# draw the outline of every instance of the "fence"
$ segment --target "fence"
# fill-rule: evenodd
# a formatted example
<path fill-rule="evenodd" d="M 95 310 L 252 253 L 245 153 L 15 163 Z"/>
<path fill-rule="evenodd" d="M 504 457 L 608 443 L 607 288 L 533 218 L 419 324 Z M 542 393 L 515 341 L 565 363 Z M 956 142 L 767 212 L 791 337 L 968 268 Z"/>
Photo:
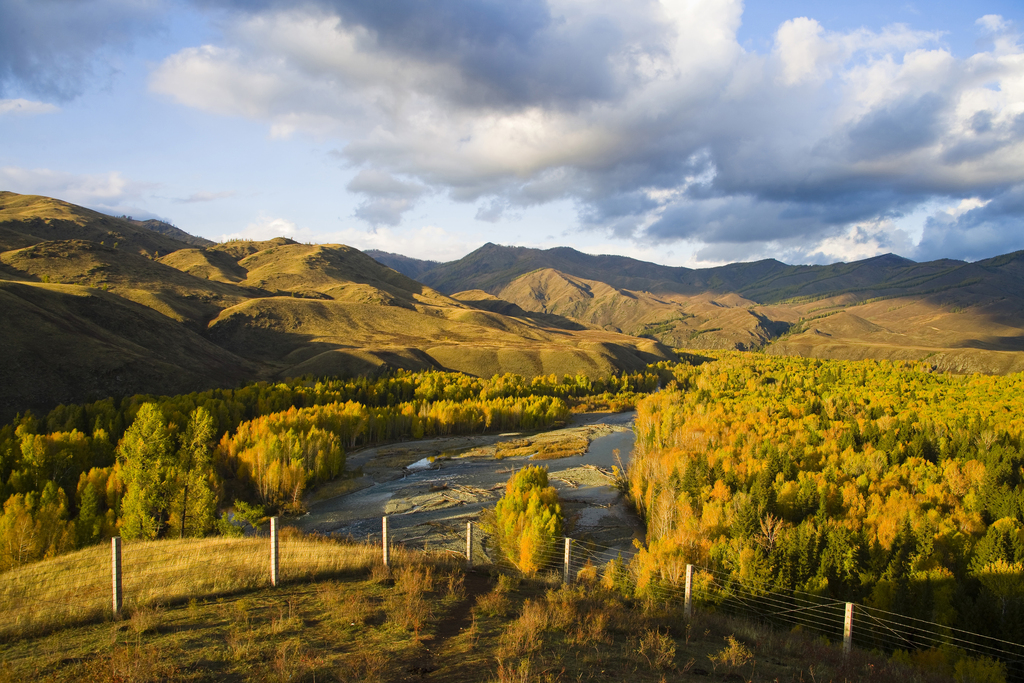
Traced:
<path fill-rule="evenodd" d="M 1005 662 L 1012 680 L 1024 680 L 1024 644 L 862 605 L 801 591 L 780 592 L 771 589 L 767 583 L 757 584 L 741 581 L 732 573 L 688 564 L 676 581 L 660 581 L 649 586 L 648 594 L 657 599 L 682 605 L 687 619 L 697 610 L 708 609 L 733 614 L 771 625 L 815 631 L 835 642 L 842 642 L 846 653 L 854 647 L 891 653 L 897 650 L 913 651 L 944 647 L 957 649 L 973 657 L 985 657 Z M 572 581 L 586 572 L 634 594 L 638 587 L 636 578 L 620 549 L 561 538 L 545 557 L 543 570 L 563 576 L 565 581 Z M 560 550 L 565 556 L 557 559 Z"/>
<path fill-rule="evenodd" d="M 313 580 L 405 560 L 412 553 L 400 543 L 401 530 L 394 530 L 385 516 L 378 542 L 342 543 L 326 538 L 281 537 L 277 518 L 272 519 L 270 537 L 219 538 L 122 544 L 121 538 L 112 539 L 110 548 L 99 546 L 7 572 L 0 586 L 0 609 L 5 615 L 0 635 L 20 634 L 108 617 L 143 605 L 181 601 L 298 581 Z M 1005 662 L 1014 678 L 1024 677 L 1024 645 L 1014 642 L 801 591 L 778 592 L 763 584 L 740 581 L 732 574 L 710 568 L 687 565 L 677 578 L 650 586 L 648 593 L 659 600 L 681 604 L 688 619 L 696 610 L 713 609 L 776 625 L 812 630 L 842 643 L 847 652 L 853 647 L 886 651 L 954 647 L 975 657 L 987 657 Z M 598 579 L 631 595 L 637 591 L 637 579 L 628 562 L 630 551 L 564 537 L 544 551 L 536 572 L 569 583 L 581 578 Z M 507 559 L 480 557 L 485 540 L 472 523 L 466 523 L 465 563 L 470 564 L 496 564 L 510 571 L 518 571 Z"/>
<path fill-rule="evenodd" d="M 148 605 L 177 603 L 278 585 L 283 582 L 301 582 L 364 572 L 381 562 L 380 545 L 304 536 L 279 534 L 277 519 L 272 520 L 270 535 L 241 538 L 213 538 L 131 542 L 114 537 L 109 545 L 96 546 L 5 572 L 0 579 L 0 637 L 20 636 L 108 618 Z M 391 560 L 421 559 L 423 554 L 398 547 L 392 550 Z"/>
<path fill-rule="evenodd" d="M 1024 644 L 968 631 L 879 609 L 800 591 L 783 592 L 772 590 L 770 585 L 739 581 L 735 575 L 712 568 L 684 565 L 675 580 L 660 581 L 649 587 L 648 593 L 657 599 L 681 604 L 687 619 L 697 610 L 712 610 L 733 614 L 776 626 L 814 631 L 842 644 L 846 653 L 854 647 L 891 653 L 896 650 L 914 651 L 942 647 L 953 647 L 974 657 L 986 657 L 1005 662 L 1013 679 L 1024 680 Z M 629 563 L 634 551 L 563 537 L 544 551 L 539 561 L 537 572 L 562 581 L 571 582 L 582 576 L 603 581 L 629 594 L 636 594 L 637 579 Z M 472 565 L 483 540 L 479 533 L 474 537 L 471 523 L 467 526 L 466 559 Z M 494 553 L 483 562 L 498 565 L 508 571 L 519 571 L 509 560 Z M 395 544 L 401 532 L 391 528 L 388 534 L 389 543 Z"/>

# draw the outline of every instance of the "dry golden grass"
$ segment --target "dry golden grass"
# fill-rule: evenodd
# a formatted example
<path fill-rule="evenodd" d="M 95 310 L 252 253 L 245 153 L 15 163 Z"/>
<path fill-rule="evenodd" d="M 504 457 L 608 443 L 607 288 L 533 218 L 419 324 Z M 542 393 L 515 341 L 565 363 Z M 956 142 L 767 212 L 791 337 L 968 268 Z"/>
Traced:
<path fill-rule="evenodd" d="M 104 241 L 109 245 L 117 244 L 120 248 L 138 253 L 156 253 L 165 254 L 182 247 L 182 243 L 135 223 L 103 214 L 59 200 L 35 195 L 21 195 L 10 192 L 0 192 L 0 251 L 24 247 L 41 241 L 79 239 L 99 242 Z"/>
<path fill-rule="evenodd" d="M 758 347 L 774 337 L 772 329 L 748 309 L 755 303 L 735 295 L 703 294 L 695 296 L 655 295 L 645 291 L 621 290 L 600 281 L 569 275 L 546 267 L 521 276 L 502 288 L 498 295 L 504 300 L 530 312 L 556 314 L 598 329 L 619 330 L 627 334 L 648 336 L 675 347 L 732 349 Z"/>
<path fill-rule="evenodd" d="M 122 589 L 124 614 L 135 615 L 146 608 L 247 591 L 270 585 L 270 544 L 268 538 L 231 539 L 216 537 L 207 539 L 186 539 L 125 543 L 122 547 Z M 0 637 L 28 634 L 112 617 L 112 578 L 110 545 L 100 545 L 0 574 L 0 610 L 6 617 L 0 625 Z M 447 562 L 447 556 L 426 554 L 396 547 L 391 550 L 392 571 L 382 568 L 380 546 L 361 543 L 343 543 L 322 538 L 293 536 L 281 539 L 279 565 L 282 582 L 304 582 L 354 574 L 394 577 L 401 595 L 419 596 L 432 590 L 435 579 L 432 567 L 420 568 L 422 562 Z M 353 610 L 353 616 L 365 610 L 365 606 Z"/>
<path fill-rule="evenodd" d="M 483 377 L 512 371 L 528 377 L 582 373 L 592 377 L 643 369 L 647 363 L 672 357 L 670 349 L 602 330 L 569 331 L 560 325 L 485 311 L 443 295 L 380 264 L 359 251 L 343 245 L 302 245 L 286 239 L 229 243 L 198 250 L 129 221 L 106 216 L 53 199 L 2 193 L 0 197 L 0 327 L 6 330 L 0 349 L 15 371 L 0 390 L 0 422 L 28 409 L 47 411 L 58 400 L 77 402 L 135 393 L 182 393 L 249 380 L 310 374 L 321 376 L 371 373 L 384 366 L 414 370 L 448 368 Z M 39 358 L 64 358 L 64 364 L 38 363 Z"/>
<path fill-rule="evenodd" d="M 342 568 L 339 575 L 315 581 L 288 581 L 285 585 L 172 604 L 135 606 L 123 621 L 86 624 L 37 637 L 25 636 L 5 641 L 0 658 L 0 681 L 42 681 L 86 683 L 105 681 L 394 681 L 426 678 L 451 682 L 560 680 L 629 681 L 649 683 L 671 680 L 743 679 L 756 681 L 839 680 L 867 683 L 914 680 L 923 683 L 950 680 L 861 650 L 844 659 L 840 646 L 806 634 L 775 631 L 761 624 L 703 612 L 685 622 L 679 604 L 640 605 L 594 582 L 554 588 L 551 583 L 476 571 L 466 574 L 462 563 L 437 555 L 395 552 L 393 569 L 385 571 L 377 560 L 376 548 L 327 543 L 314 539 L 290 538 L 286 541 L 330 562 L 305 569 Z M 475 596 L 498 595 L 507 603 L 507 614 L 492 616 L 463 596 L 463 589 Z M 134 550 L 163 550 L 183 547 L 170 542 L 138 545 Z"/>
<path fill-rule="evenodd" d="M 83 621 L 90 621 L 112 613 L 112 578 L 110 566 L 111 551 L 109 546 L 98 546 L 9 571 L 0 575 L 0 611 L 5 617 L 0 624 L 0 636 L 20 635 L 37 630 L 46 630 Z"/>

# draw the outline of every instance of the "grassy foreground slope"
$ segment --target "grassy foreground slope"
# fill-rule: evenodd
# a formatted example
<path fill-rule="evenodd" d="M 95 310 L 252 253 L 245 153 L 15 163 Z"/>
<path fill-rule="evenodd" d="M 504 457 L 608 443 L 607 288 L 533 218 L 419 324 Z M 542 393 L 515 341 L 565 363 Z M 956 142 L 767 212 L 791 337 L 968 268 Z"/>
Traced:
<path fill-rule="evenodd" d="M 28 584 L 54 590 L 6 612 L 0 679 L 44 681 L 451 681 L 705 681 L 710 677 L 728 680 L 846 680 L 850 681 L 949 680 L 859 650 L 846 660 L 838 647 L 802 634 L 791 634 L 702 611 L 685 621 L 678 604 L 643 602 L 627 597 L 593 571 L 574 586 L 561 586 L 554 576 L 526 579 L 485 566 L 467 570 L 461 558 L 394 548 L 391 568 L 382 567 L 377 546 L 289 536 L 281 541 L 282 586 L 268 587 L 265 539 L 218 539 L 128 544 L 124 551 L 126 609 L 119 619 L 109 617 L 107 560 L 95 549 L 30 567 L 5 583 L 3 601 Z M 38 630 L 24 630 L 26 608 L 51 612 L 37 615 Z M 69 587 L 66 578 L 80 579 Z"/>

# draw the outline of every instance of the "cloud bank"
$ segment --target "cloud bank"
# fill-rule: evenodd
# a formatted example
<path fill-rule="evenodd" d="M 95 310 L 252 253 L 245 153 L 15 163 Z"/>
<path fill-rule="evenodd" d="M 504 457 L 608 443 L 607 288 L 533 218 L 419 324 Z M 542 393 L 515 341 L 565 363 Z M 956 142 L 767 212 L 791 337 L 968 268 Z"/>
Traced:
<path fill-rule="evenodd" d="M 126 179 L 118 171 L 98 174 L 76 174 L 48 169 L 30 169 L 8 166 L 0 168 L 0 188 L 22 194 L 37 194 L 54 197 L 112 215 L 130 215 L 138 219 L 163 218 L 140 207 L 144 195 L 156 188 L 153 184 Z"/>
<path fill-rule="evenodd" d="M 150 89 L 181 104 L 214 114 L 263 121 L 273 137 L 309 136 L 338 142 L 335 156 L 356 173 L 346 189 L 364 198 L 355 214 L 375 228 L 396 227 L 423 198 L 437 195 L 477 205 L 477 219 L 491 223 L 526 207 L 567 200 L 576 205 L 580 228 L 643 245 L 689 246 L 700 260 L 711 262 L 774 256 L 804 262 L 857 258 L 891 250 L 913 258 L 979 258 L 1024 247 L 1024 53 L 1017 30 L 998 16 L 981 17 L 974 28 L 982 48 L 961 60 L 942 48 L 939 35 L 900 25 L 846 32 L 828 32 L 812 17 L 795 17 L 778 26 L 771 50 L 751 53 L 736 41 L 743 5 L 737 0 L 611 2 L 607 0 L 396 0 L 386 4 L 347 0 L 314 0 L 305 3 L 202 1 L 217 12 L 224 37 L 216 43 L 186 47 L 154 66 Z M 89 57 L 112 28 L 80 40 L 60 60 L 44 51 L 56 38 L 35 46 L 21 41 L 0 49 L 0 84 L 18 75 L 38 92 L 74 96 L 73 76 L 90 67 Z M 81 4 L 114 12 L 144 24 L 154 5 L 123 0 L 92 0 Z M 0 12 L 25 14 L 30 3 L 16 0 Z M 906 219 L 925 207 L 931 212 L 914 228 Z M 33 58 L 46 68 L 29 70 Z"/>
<path fill-rule="evenodd" d="M 112 55 L 131 47 L 139 38 L 150 34 L 159 27 L 165 9 L 163 0 L 4 0 L 0 5 L 0 97 L 16 89 L 48 100 L 67 101 L 79 96 L 94 79 L 108 79 L 118 68 L 109 60 Z"/>

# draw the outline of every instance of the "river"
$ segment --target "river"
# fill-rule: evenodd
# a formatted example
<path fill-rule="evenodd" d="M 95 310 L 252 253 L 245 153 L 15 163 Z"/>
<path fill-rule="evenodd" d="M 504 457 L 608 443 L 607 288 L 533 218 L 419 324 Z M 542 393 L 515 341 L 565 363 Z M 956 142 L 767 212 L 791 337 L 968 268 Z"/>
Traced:
<path fill-rule="evenodd" d="M 413 546 L 464 552 L 466 522 L 477 522 L 484 507 L 494 507 L 511 472 L 535 462 L 529 455 L 501 458 L 495 457 L 502 442 L 541 444 L 586 437 L 590 442 L 585 454 L 536 462 L 548 468 L 550 483 L 557 488 L 569 526 L 568 536 L 629 554 L 634 538 L 643 538 L 642 524 L 620 494 L 609 475 L 619 453 L 623 466 L 628 464 L 635 438 L 631 426 L 636 413 L 612 413 L 577 414 L 565 428 L 537 434 L 515 433 L 427 439 L 364 449 L 347 457 L 347 467 L 356 477 L 341 484 L 348 488 L 337 494 L 338 484 L 313 491 L 307 500 L 308 514 L 294 521 L 304 531 L 374 540 L 380 538 L 382 516 L 389 515 L 389 532 L 394 542 Z M 475 533 L 478 542 L 474 552 L 491 557 L 482 533 Z"/>

